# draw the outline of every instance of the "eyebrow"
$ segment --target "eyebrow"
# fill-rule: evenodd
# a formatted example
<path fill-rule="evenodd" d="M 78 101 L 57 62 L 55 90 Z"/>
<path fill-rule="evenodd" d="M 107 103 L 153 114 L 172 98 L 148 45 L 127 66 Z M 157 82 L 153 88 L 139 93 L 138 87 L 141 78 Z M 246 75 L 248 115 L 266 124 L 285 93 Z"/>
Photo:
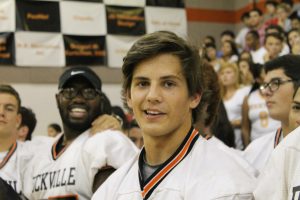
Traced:
<path fill-rule="evenodd" d="M 161 80 L 174 79 L 182 80 L 179 76 L 173 75 L 166 75 L 168 76 L 164 76 L 160 77 Z M 132 78 L 134 79 L 132 80 L 149 80 L 149 78 L 142 76 L 137 76 Z"/>

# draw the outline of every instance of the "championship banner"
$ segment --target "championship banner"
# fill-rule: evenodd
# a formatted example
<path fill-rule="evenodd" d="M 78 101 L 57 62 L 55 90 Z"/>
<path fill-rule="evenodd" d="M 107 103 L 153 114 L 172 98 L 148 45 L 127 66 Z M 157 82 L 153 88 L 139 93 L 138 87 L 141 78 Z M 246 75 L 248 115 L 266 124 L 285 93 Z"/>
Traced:
<path fill-rule="evenodd" d="M 16 32 L 15 35 L 16 60 L 16 65 L 19 66 L 45 67 L 60 67 L 65 66 L 65 60 L 63 42 L 61 34 L 51 33 L 24 32 Z"/>
<path fill-rule="evenodd" d="M 187 20 L 186 13 L 184 9 L 170 8 L 154 7 L 150 7 L 150 6 L 145 8 L 145 14 L 147 19 L 146 21 L 147 33 L 149 33 L 161 30 L 171 31 L 181 36 L 182 37 L 187 37 Z M 160 17 L 163 16 L 165 17 Z"/>
<path fill-rule="evenodd" d="M 10 65 L 14 64 L 14 37 L 13 33 L 0 33 L 0 64 L 3 64 Z"/>
<path fill-rule="evenodd" d="M 111 67 L 117 68 L 121 68 L 121 67 L 123 63 L 123 59 L 132 45 L 139 37 L 121 36 L 107 35 L 106 37 L 107 43 L 108 61 L 108 65 Z"/>
<path fill-rule="evenodd" d="M 113 5 L 124 6 L 124 5 L 128 6 L 143 7 L 145 6 L 145 0 L 104 0 L 104 3 L 107 5 Z"/>
<path fill-rule="evenodd" d="M 55 32 L 60 32 L 60 19 L 59 6 L 59 2 L 36 1 L 24 0 L 16 0 L 17 14 L 17 30 L 32 31 Z"/>
<path fill-rule="evenodd" d="M 15 31 L 16 21 L 15 2 L 16 1 L 6 0 L 1 0 L 0 3 L 0 32 L 13 32 Z"/>
<path fill-rule="evenodd" d="M 65 54 L 66 58 L 66 65 L 105 65 L 106 63 L 106 58 L 107 54 L 106 51 L 105 36 L 78 36 L 64 35 Z"/>
<path fill-rule="evenodd" d="M 146 3 L 146 5 L 153 6 L 169 7 L 184 8 L 184 0 L 147 0 Z"/>
<path fill-rule="evenodd" d="M 113 6 L 106 6 L 107 24 L 107 30 L 109 34 L 128 35 L 142 35 L 146 33 L 145 26 L 144 8 L 135 7 Z"/>
<path fill-rule="evenodd" d="M 62 33 L 66 34 L 77 35 L 105 35 L 107 31 L 106 30 L 106 21 L 105 8 L 103 4 L 97 3 L 77 2 L 67 1 L 63 1 L 60 3 L 61 15 L 61 21 Z"/>

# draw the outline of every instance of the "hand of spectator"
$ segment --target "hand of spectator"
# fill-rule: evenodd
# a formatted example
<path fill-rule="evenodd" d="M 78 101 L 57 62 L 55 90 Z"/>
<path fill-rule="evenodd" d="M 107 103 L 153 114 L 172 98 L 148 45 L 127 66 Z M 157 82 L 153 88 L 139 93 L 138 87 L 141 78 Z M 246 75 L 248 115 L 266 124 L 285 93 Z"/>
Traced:
<path fill-rule="evenodd" d="M 97 133 L 108 129 L 117 130 L 121 130 L 121 125 L 119 121 L 119 120 L 114 117 L 110 115 L 105 114 L 98 117 L 92 122 L 92 126 L 90 130 L 91 134 L 93 135 Z"/>

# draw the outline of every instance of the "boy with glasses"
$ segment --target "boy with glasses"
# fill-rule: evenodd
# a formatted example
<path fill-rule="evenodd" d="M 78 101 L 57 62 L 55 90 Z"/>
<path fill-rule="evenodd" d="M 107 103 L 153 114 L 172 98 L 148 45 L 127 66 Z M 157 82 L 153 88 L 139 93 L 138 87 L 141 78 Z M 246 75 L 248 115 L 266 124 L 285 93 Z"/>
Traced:
<path fill-rule="evenodd" d="M 270 115 L 272 118 L 281 122 L 281 127 L 278 127 L 277 133 L 271 133 L 258 139 L 254 141 L 248 146 L 244 152 L 245 158 L 257 169 L 261 171 L 269 159 L 271 154 L 274 149 L 285 136 L 290 133 L 289 124 L 289 113 L 290 107 L 292 103 L 295 84 L 296 80 L 300 80 L 300 56 L 294 55 L 284 55 L 286 56 L 279 57 L 266 63 L 265 68 L 266 75 L 264 80 L 264 84 L 260 88 L 266 100 L 266 104 Z"/>
<path fill-rule="evenodd" d="M 101 80 L 92 70 L 87 67 L 72 67 L 65 71 L 60 77 L 58 87 L 59 91 L 56 95 L 57 104 L 63 124 L 63 134 L 54 143 L 50 142 L 39 149 L 36 154 L 23 173 L 23 187 L 25 196 L 31 200 L 40 199 L 61 199 L 59 198 L 87 200 L 90 199 L 93 193 L 114 170 L 118 168 L 137 153 L 137 149 L 131 141 L 122 133 L 118 131 L 108 130 L 92 136 L 90 130 L 92 123 L 97 117 L 109 113 L 104 113 L 106 103 L 101 90 Z"/>
<path fill-rule="evenodd" d="M 289 115 L 289 122 L 290 130 L 293 130 L 278 146 L 273 152 L 268 163 L 267 164 L 260 177 L 259 183 L 254 193 L 255 195 L 255 199 L 260 200 L 266 199 L 267 196 L 269 200 L 270 199 L 283 199 L 298 200 L 300 197 L 300 144 L 299 146 L 300 136 L 300 82 L 297 80 L 293 100 Z"/>

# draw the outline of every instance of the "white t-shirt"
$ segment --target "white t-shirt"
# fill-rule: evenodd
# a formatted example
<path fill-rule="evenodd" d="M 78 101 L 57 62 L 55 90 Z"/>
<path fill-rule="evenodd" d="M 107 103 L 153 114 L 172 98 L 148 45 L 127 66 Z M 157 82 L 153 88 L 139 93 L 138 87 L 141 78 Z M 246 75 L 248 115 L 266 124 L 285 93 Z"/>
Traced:
<path fill-rule="evenodd" d="M 256 90 L 249 95 L 248 100 L 248 108 L 249 106 L 248 116 L 251 123 L 251 132 L 250 137 L 251 135 L 251 141 L 252 141 L 271 132 L 276 132 L 276 131 L 281 125 L 280 121 L 275 120 L 270 117 L 269 114 L 266 104 L 265 100 L 262 96 L 259 90 Z"/>
<path fill-rule="evenodd" d="M 229 121 L 237 120 L 241 120 L 242 118 L 242 106 L 244 98 L 244 97 L 248 95 L 251 88 L 249 87 L 251 86 L 247 86 L 237 90 L 233 96 L 230 99 L 226 100 L 223 101 Z M 234 129 L 235 139 L 235 144 L 237 149 L 243 149 L 243 145 L 241 133 L 241 129 L 240 128 L 236 128 Z"/>

